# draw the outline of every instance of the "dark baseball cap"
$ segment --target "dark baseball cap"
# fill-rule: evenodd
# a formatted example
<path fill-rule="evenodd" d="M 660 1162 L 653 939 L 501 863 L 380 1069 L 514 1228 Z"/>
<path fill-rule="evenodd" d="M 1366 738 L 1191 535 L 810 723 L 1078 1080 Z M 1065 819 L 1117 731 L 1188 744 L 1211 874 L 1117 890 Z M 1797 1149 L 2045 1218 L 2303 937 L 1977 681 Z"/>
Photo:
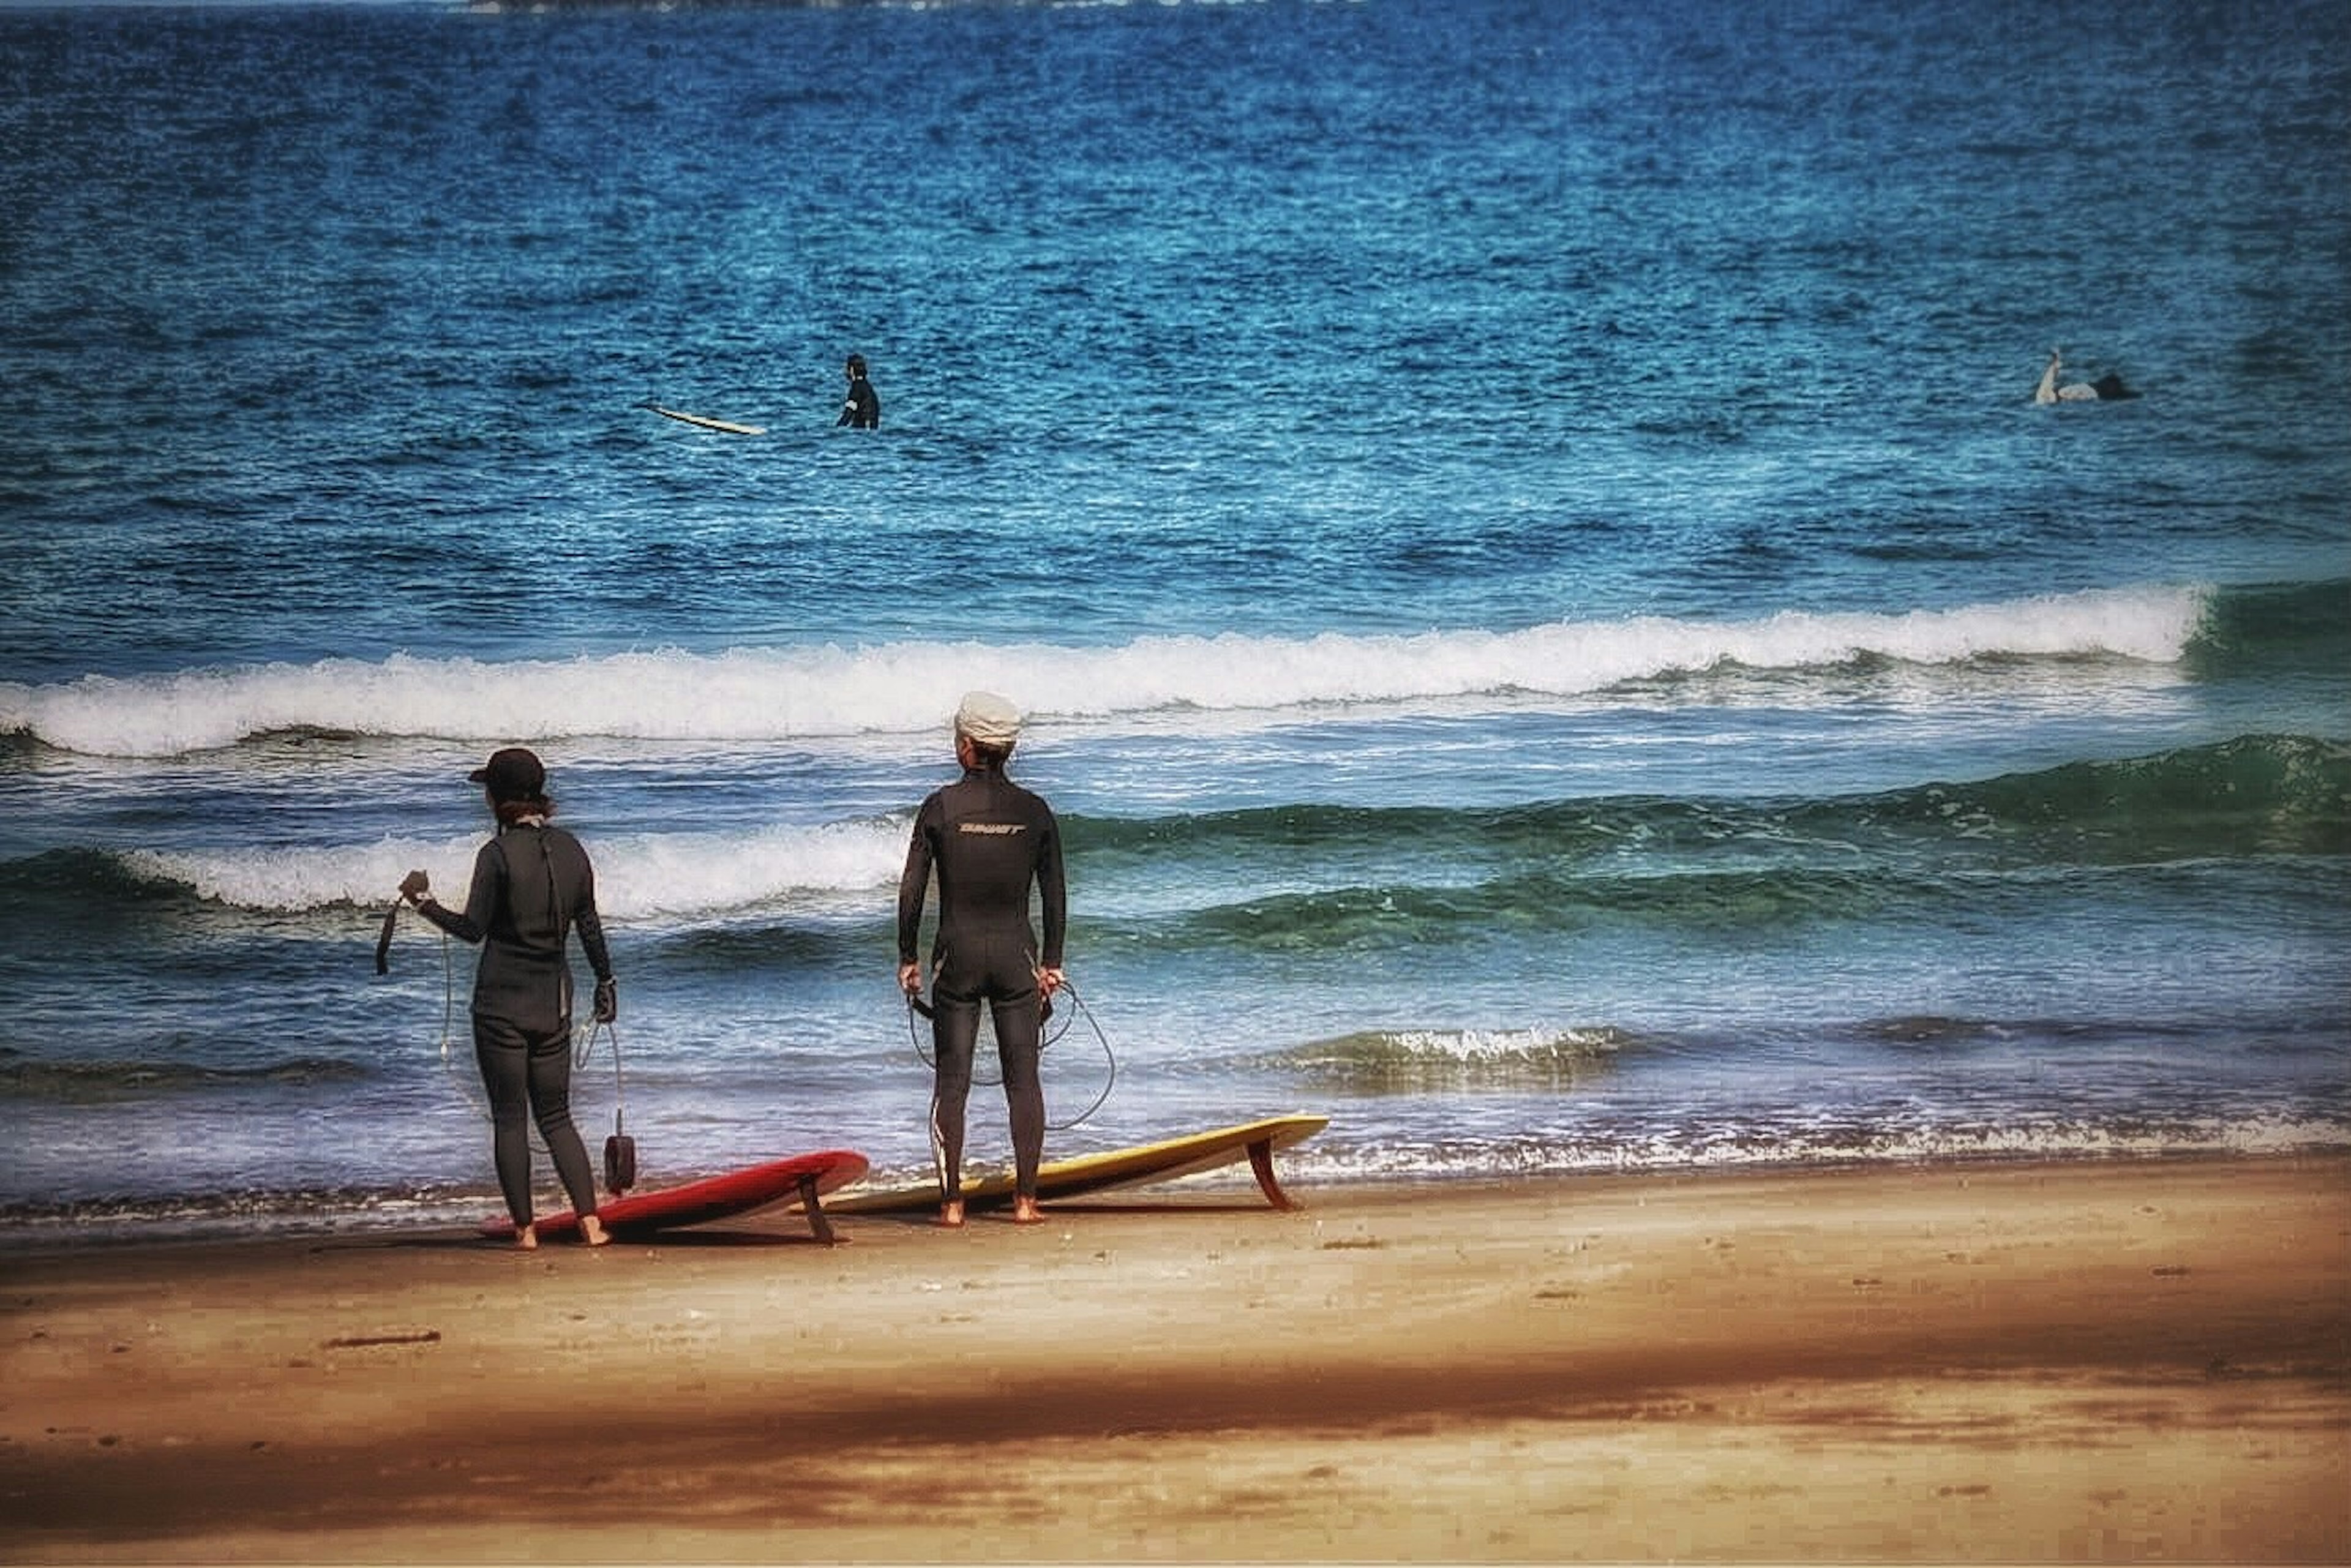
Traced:
<path fill-rule="evenodd" d="M 486 785 L 491 795 L 499 800 L 530 800 L 543 797 L 547 775 L 540 760 L 530 749 L 510 747 L 495 752 L 485 766 L 469 773 L 470 781 Z"/>

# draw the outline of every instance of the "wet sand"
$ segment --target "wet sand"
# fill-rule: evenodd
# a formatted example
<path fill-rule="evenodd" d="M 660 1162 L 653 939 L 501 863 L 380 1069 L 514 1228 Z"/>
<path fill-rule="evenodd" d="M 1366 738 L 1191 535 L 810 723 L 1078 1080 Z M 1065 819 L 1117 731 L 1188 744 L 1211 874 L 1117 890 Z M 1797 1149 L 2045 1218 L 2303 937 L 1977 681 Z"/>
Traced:
<path fill-rule="evenodd" d="M 2341 1561 L 2351 1559 L 2351 1158 L 2326 1157 L 1559 1179 L 1504 1186 L 1292 1188 L 1306 1207 L 1284 1215 L 1238 1190 L 1165 1192 L 1050 1210 L 1043 1227 L 844 1219 L 832 1249 L 779 1214 L 653 1243 L 512 1252 L 455 1232 L 146 1245 L 0 1246 L 0 1559 L 34 1562 L 1305 1560 Z"/>

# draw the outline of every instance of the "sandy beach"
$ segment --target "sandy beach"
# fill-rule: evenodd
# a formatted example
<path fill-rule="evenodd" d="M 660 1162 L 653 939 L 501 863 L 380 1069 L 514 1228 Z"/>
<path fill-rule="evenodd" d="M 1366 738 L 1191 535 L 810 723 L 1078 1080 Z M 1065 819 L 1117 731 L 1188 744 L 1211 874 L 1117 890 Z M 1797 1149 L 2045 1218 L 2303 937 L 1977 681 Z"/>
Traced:
<path fill-rule="evenodd" d="M 14 1562 L 1294 1560 L 2335 1561 L 2351 1550 L 2351 1159 L 2320 1158 L 1811 1171 L 1296 1191 L 1305 1207 L 1280 1214 L 1236 1191 L 1170 1189 L 1052 1211 L 1041 1228 L 849 1219 L 828 1249 L 795 1217 L 772 1214 L 658 1243 L 511 1252 L 456 1232 L 0 1250 L 6 1318 L 0 1391 L 0 1554 Z"/>

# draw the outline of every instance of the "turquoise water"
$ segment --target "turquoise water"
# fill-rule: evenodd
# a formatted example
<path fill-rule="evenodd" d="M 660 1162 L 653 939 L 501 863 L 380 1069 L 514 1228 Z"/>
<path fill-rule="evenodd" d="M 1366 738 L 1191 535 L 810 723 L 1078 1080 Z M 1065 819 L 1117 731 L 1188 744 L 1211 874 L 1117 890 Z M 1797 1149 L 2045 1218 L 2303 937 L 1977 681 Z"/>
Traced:
<path fill-rule="evenodd" d="M 1057 804 L 1070 839 L 1075 1024 L 1048 1055 L 1048 1086 L 1065 1153 L 1300 1108 L 1332 1114 L 1292 1179 L 2341 1145 L 2350 1138 L 2351 299 L 2351 45 L 2341 9 L 1535 4 L 1260 4 L 460 11 L 394 5 L 0 10 L 0 372 L 19 401 L 0 456 L 0 1092 L 18 1136 L 0 1192 L 12 1230 L 443 1220 L 496 1208 L 462 1039 L 471 956 L 408 924 L 377 979 L 375 927 L 407 868 L 458 885 L 486 824 L 465 772 L 496 745 L 533 745 L 596 864 L 622 981 L 628 1121 L 652 1182 L 814 1146 L 858 1146 L 886 1173 L 924 1166 L 926 1080 L 893 988 L 892 894 L 914 804 L 950 773 L 946 718 L 967 686 L 1001 689 L 1033 715 L 1014 772 Z M 2080 379 L 2118 370 L 2142 397 L 2047 408 L 2030 395 L 2053 345 Z M 872 362 L 883 428 L 833 429 L 847 352 Z M 603 1057 L 580 1079 L 591 1138 L 613 1109 Z M 659 418 L 643 401 L 765 427 L 731 436 Z M 973 1156 L 1003 1152 L 983 1089 Z"/>

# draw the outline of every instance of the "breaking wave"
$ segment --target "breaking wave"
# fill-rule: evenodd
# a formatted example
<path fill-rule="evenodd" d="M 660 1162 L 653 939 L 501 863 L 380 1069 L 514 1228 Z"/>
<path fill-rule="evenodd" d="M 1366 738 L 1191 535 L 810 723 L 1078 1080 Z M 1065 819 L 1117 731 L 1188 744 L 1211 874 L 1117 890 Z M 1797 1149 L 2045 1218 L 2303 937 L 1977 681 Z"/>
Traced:
<path fill-rule="evenodd" d="M 1876 661 L 1936 666 L 1980 661 L 2115 658 L 2168 665 L 2184 659 L 2208 611 L 2207 591 L 2147 586 L 1907 612 L 1785 612 L 1742 622 L 1657 618 L 1556 622 L 1511 631 L 1435 631 L 1415 635 L 1159 636 L 1110 647 L 913 643 L 868 647 L 739 648 L 716 653 L 658 651 L 506 663 L 410 656 L 198 669 L 133 677 L 95 675 L 48 685 L 0 684 L 0 730 L 78 754 L 154 758 L 216 749 L 259 737 L 309 732 L 475 741 L 593 736 L 650 740 L 740 742 L 933 731 L 946 720 L 940 695 L 979 685 L 1004 691 L 1047 722 L 1085 723 L 1176 712 L 1283 711 L 1329 706 L 1403 706 L 1485 695 L 1570 699 L 1634 683 L 1723 668 L 1797 673 Z"/>

